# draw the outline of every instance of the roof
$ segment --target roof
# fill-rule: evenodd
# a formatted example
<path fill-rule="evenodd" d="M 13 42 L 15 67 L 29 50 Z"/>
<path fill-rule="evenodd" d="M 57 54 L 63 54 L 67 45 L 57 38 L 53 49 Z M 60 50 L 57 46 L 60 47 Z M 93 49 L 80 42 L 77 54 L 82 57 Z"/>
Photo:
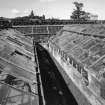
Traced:
<path fill-rule="evenodd" d="M 55 36 L 53 38 L 52 42 L 54 43 L 63 51 L 69 56 L 73 57 L 75 60 L 76 61 L 81 64 L 90 72 L 97 75 L 101 71 L 105 72 L 105 39 L 100 38 L 100 36 L 105 36 L 105 25 L 101 25 L 87 24 L 89 25 L 83 24 L 84 25 L 80 24 L 81 25 L 74 25 L 66 26 Z M 94 37 L 95 34 L 98 37 Z M 105 78 L 105 75 L 104 76 Z"/>
<path fill-rule="evenodd" d="M 30 72 L 36 73 L 35 72 L 35 65 L 33 60 L 34 56 L 33 51 L 34 53 L 33 49 L 33 46 L 30 39 L 30 42 L 26 42 L 26 39 L 29 40 L 26 38 L 23 37 L 25 36 L 20 36 L 19 33 L 15 32 L 17 31 L 11 30 L 4 30 L 0 32 L 0 36 L 1 34 L 0 39 L 0 57 L 12 63 L 18 67 L 19 67 Z"/>
<path fill-rule="evenodd" d="M 32 39 L 28 39 L 28 38 L 24 36 L 23 37 L 21 33 L 13 29 L 9 29 L 7 30 L 1 30 L 0 33 L 0 95 L 3 87 L 3 86 L 8 87 L 5 89 L 5 94 L 3 94 L 3 97 L 6 98 L 4 95 L 8 93 L 6 91 L 8 90 L 10 91 L 8 95 L 9 95 L 10 99 L 13 100 L 13 98 L 11 98 L 11 95 L 14 95 L 14 97 L 16 97 L 15 95 L 20 94 L 18 95 L 22 96 L 20 95 L 24 93 L 24 95 L 22 97 L 23 99 L 26 94 L 27 96 L 27 98 L 26 99 L 28 104 L 28 97 L 33 97 L 33 101 L 32 102 L 36 103 L 38 105 L 38 92 L 37 87 L 36 70 L 36 65 L 34 61 L 34 52 L 33 48 Z M 12 78 L 14 79 L 12 81 L 11 77 Z M 21 101 L 19 100 L 18 100 L 19 103 Z M 15 104 L 17 101 L 14 101 Z M 1 97 L 0 99 L 2 100 Z M 10 79 L 8 79 L 9 77 Z M 7 78 L 7 82 L 6 80 Z M 32 95 L 29 95 L 30 94 Z"/>

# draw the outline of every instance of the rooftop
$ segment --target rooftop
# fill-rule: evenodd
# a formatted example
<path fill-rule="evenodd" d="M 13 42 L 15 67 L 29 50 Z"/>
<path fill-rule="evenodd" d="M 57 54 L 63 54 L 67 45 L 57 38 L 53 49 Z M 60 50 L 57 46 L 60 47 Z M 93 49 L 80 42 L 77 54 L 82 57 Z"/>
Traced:
<path fill-rule="evenodd" d="M 81 64 L 90 71 L 94 72 L 95 73 L 99 73 L 100 70 L 104 71 L 105 67 L 105 66 L 103 61 L 105 57 L 105 38 L 100 38 L 100 36 L 105 36 L 105 25 L 95 25 L 91 24 L 91 25 L 82 24 L 79 25 L 75 25 L 65 26 L 55 37 L 54 36 L 52 41 L 62 50 L 69 56 L 73 57 L 75 60 L 76 61 Z M 94 37 L 94 35 L 98 36 L 99 37 Z"/>
<path fill-rule="evenodd" d="M 11 104 L 12 103 L 20 103 L 24 104 L 32 102 L 31 103 L 32 105 L 34 104 L 38 105 L 38 92 L 37 87 L 36 70 L 36 65 L 34 61 L 34 57 L 32 39 L 30 39 L 24 36 L 22 36 L 22 34 L 16 30 L 12 29 L 7 29 L 9 30 L 4 30 L 0 31 L 0 103 L 2 103 L 2 97 L 5 98 L 7 98 L 7 97 L 4 95 L 8 93 L 8 97 L 8 99 L 9 100 L 5 101 Z M 23 102 L 21 102 L 21 101 L 22 99 L 27 100 Z M 9 93 L 6 91 L 10 90 L 9 91 Z M 3 91 L 4 93 L 1 92 Z M 30 99 L 28 98 L 31 97 Z M 16 100 L 13 99 L 15 98 Z M 4 92 L 3 90 L 4 88 Z M 28 96 L 26 97 L 24 96 Z M 25 99 L 23 98 L 25 97 Z"/>

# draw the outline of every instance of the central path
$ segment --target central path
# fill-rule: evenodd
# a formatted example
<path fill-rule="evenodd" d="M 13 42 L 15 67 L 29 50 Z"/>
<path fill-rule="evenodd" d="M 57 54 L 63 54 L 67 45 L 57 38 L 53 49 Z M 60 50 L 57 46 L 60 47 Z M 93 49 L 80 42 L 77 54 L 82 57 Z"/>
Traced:
<path fill-rule="evenodd" d="M 48 53 L 44 48 L 39 45 L 37 45 L 36 48 L 38 56 L 40 71 L 42 80 L 43 90 L 44 88 L 44 93 L 45 97 L 46 105 L 77 105 L 77 103 L 73 96 L 68 89 L 64 81 L 57 68 L 53 61 Z"/>

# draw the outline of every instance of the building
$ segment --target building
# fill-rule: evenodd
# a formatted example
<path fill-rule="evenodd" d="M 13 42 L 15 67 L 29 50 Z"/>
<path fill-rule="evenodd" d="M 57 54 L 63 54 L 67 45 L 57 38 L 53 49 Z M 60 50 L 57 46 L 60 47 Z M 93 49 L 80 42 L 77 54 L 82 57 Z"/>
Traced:
<path fill-rule="evenodd" d="M 42 98 L 42 94 L 39 92 L 42 92 L 40 87 L 41 85 L 41 81 L 38 82 L 37 80 L 39 76 L 39 73 L 37 77 L 38 68 L 37 70 L 37 64 L 35 61 L 34 55 L 33 40 L 30 38 L 26 38 L 28 37 L 21 36 L 21 33 L 17 31 L 12 29 L 7 29 L 9 30 L 4 30 L 0 31 L 0 69 L 0 104 L 3 105 L 21 105 L 39 105 L 41 101 L 40 99 L 40 95 Z M 39 82 L 40 82 L 40 86 L 39 83 Z"/>
<path fill-rule="evenodd" d="M 90 20 L 98 20 L 98 15 L 96 15 L 90 14 Z"/>
<path fill-rule="evenodd" d="M 64 79 L 70 91 L 71 91 L 75 98 L 78 104 L 79 105 L 105 105 L 105 61 L 105 44 L 103 38 L 105 38 L 104 33 L 105 35 L 105 31 L 100 29 L 99 27 L 104 28 L 105 28 L 104 26 L 98 25 L 89 25 L 85 24 L 81 25 L 77 24 L 75 25 L 65 26 L 59 33 L 59 34 L 49 40 L 47 44 L 42 44 L 43 47 L 49 52 L 56 64 L 61 66 L 62 69 L 59 69 L 59 71 Z M 97 33 L 96 31 L 97 29 Z"/>

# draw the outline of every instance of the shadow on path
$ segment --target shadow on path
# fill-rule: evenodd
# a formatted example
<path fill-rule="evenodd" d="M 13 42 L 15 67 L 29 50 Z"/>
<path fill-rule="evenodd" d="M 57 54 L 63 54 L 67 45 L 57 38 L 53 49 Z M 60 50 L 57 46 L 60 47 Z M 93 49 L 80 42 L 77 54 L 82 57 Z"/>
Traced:
<path fill-rule="evenodd" d="M 42 81 L 42 82 L 44 89 L 44 93 L 45 97 L 46 105 L 77 105 L 77 103 L 73 96 L 70 92 L 64 81 L 57 68 L 53 61 L 48 53 L 42 46 L 38 45 L 36 46 L 38 57 L 40 70 Z"/>

